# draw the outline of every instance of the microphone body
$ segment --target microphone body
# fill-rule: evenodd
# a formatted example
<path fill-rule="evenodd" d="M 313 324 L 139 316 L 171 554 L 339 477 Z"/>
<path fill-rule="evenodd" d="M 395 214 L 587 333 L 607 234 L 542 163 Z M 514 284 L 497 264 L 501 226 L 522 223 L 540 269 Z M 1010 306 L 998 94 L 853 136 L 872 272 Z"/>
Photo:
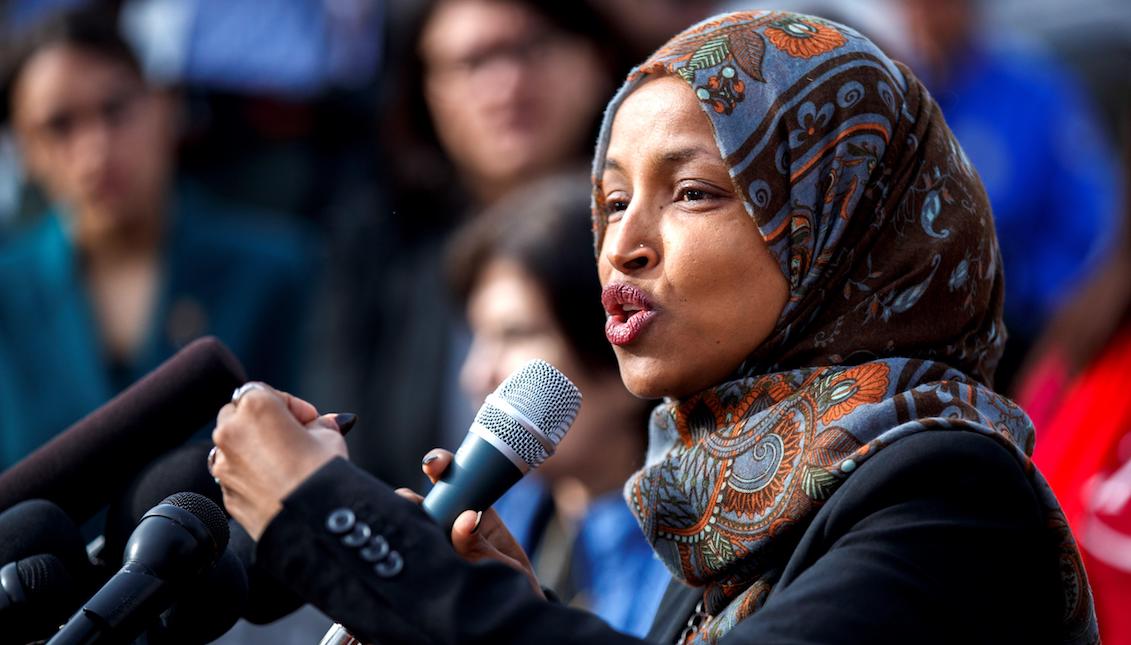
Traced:
<path fill-rule="evenodd" d="M 463 510 L 485 510 L 531 469 L 537 467 L 552 454 L 575 418 L 581 404 L 581 393 L 565 375 L 543 360 L 531 360 L 507 377 L 484 402 L 451 464 L 423 501 L 423 509 L 449 533 L 456 518 Z"/>
<path fill-rule="evenodd" d="M 85 645 L 97 643 L 129 643 L 139 636 L 172 604 L 183 585 L 198 577 L 214 563 L 228 543 L 228 524 L 223 512 L 210 500 L 194 493 L 181 493 L 170 497 L 147 513 L 138 525 L 127 544 L 125 564 L 67 623 L 50 641 L 48 645 Z"/>
<path fill-rule="evenodd" d="M 449 532 L 458 516 L 467 509 L 482 510 L 489 507 L 525 474 L 493 445 L 473 432 L 466 436 L 441 480 L 437 481 L 422 503 L 422 507 L 430 517 Z"/>
<path fill-rule="evenodd" d="M 19 462 L 0 474 L 0 510 L 28 499 L 41 498 L 53 501 L 77 521 L 87 520 L 153 458 L 180 444 L 211 421 L 220 407 L 230 400 L 231 392 L 246 380 L 243 368 L 227 348 L 214 337 L 205 337 L 191 343 L 149 374 Z"/>

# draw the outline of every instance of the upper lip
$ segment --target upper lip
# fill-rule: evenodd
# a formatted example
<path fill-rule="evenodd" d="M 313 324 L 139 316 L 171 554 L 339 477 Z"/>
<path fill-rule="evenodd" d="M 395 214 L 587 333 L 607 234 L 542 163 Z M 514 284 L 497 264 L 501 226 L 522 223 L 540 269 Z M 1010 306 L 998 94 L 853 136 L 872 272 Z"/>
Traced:
<path fill-rule="evenodd" d="M 655 308 L 651 298 L 643 289 L 627 283 L 611 283 L 602 290 L 602 303 L 605 310 L 609 315 L 619 316 L 630 316 L 637 311 L 649 311 Z"/>

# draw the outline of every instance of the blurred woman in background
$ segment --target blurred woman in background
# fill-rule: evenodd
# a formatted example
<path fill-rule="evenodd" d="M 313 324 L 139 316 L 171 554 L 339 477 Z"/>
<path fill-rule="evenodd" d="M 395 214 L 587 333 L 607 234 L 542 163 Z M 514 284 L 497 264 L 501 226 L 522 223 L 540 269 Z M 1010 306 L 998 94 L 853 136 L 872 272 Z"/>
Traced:
<path fill-rule="evenodd" d="M 507 377 L 530 359 L 541 358 L 560 368 L 586 395 L 577 419 L 551 459 L 517 485 L 495 507 L 530 556 L 541 581 L 567 602 L 588 607 L 616 628 L 640 636 L 646 632 L 670 576 L 646 543 L 620 491 L 626 479 L 642 465 L 649 402 L 633 397 L 623 386 L 615 358 L 602 332 L 604 315 L 597 297 L 600 288 L 590 249 L 589 182 L 586 174 L 552 176 L 515 191 L 466 227 L 455 240 L 450 267 L 452 285 L 465 306 L 472 335 L 472 346 L 461 371 L 461 385 L 472 401 L 481 401 Z"/>
<path fill-rule="evenodd" d="M 10 465 L 157 365 L 190 340 L 204 334 L 218 335 L 246 366 L 248 374 L 292 381 L 303 320 L 282 314 L 302 308 L 312 272 L 308 240 L 287 221 L 218 202 L 196 188 L 175 181 L 176 104 L 172 96 L 148 84 L 131 49 L 119 35 L 113 14 L 96 7 L 58 15 L 27 34 L 4 61 L 0 120 L 11 123 L 29 177 L 45 191 L 54 207 L 9 236 L 0 249 L 0 465 Z"/>

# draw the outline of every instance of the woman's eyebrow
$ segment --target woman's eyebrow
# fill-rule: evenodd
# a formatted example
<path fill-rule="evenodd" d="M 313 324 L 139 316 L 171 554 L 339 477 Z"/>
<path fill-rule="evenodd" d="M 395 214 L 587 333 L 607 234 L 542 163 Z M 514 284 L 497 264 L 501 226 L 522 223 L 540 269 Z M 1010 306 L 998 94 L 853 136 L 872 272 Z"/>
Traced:
<path fill-rule="evenodd" d="M 721 161 L 720 156 L 714 152 L 701 147 L 687 147 L 664 152 L 660 157 L 661 162 L 665 164 L 677 164 L 689 162 L 701 157 L 706 157 Z"/>

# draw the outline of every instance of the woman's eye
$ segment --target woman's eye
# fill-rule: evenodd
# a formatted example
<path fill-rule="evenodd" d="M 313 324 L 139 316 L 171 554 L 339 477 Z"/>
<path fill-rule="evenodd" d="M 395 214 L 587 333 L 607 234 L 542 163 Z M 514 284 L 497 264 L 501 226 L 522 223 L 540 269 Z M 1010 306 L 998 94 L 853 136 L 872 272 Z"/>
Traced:
<path fill-rule="evenodd" d="M 615 213 L 620 213 L 627 210 L 629 203 L 627 200 L 619 199 L 610 199 L 606 201 L 606 214 L 611 215 Z"/>
<path fill-rule="evenodd" d="M 679 195 L 680 201 L 697 201 L 706 199 L 710 196 L 704 191 L 699 189 L 689 188 L 681 191 Z"/>

